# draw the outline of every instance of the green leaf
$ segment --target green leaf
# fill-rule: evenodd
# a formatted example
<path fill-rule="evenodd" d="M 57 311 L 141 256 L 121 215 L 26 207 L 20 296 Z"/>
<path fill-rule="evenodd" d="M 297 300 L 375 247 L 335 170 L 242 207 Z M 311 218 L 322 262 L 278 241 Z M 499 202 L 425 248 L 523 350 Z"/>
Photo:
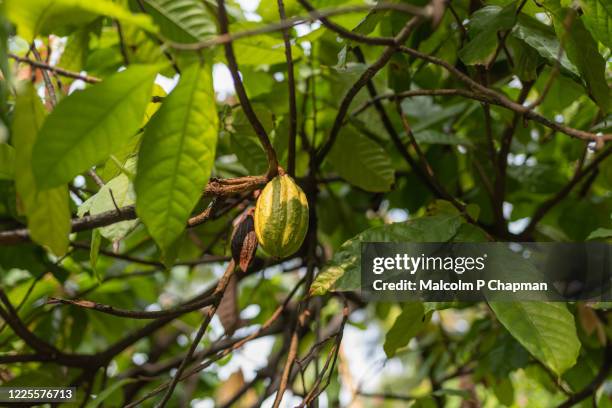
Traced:
<path fill-rule="evenodd" d="M 90 27 L 85 27 L 78 30 L 71 34 L 68 38 L 63 52 L 57 65 L 69 71 L 81 72 L 85 64 L 85 61 L 89 48 Z M 75 79 L 67 78 L 62 78 L 62 82 L 68 84 L 72 83 Z"/>
<path fill-rule="evenodd" d="M 345 128 L 340 132 L 334 145 L 329 154 L 329 161 L 331 165 L 338 173 L 343 178 L 352 184 L 367 191 L 378 192 L 389 191 L 394 181 L 394 170 L 390 159 L 386 151 L 376 143 L 351 128 Z"/>
<path fill-rule="evenodd" d="M 612 229 L 606 228 L 599 228 L 594 231 L 590 233 L 590 234 L 587 238 L 587 240 L 603 239 L 608 239 L 612 238 Z"/>
<path fill-rule="evenodd" d="M 143 14 L 135 14 L 108 0 L 6 0 L 6 12 L 9 19 L 17 26 L 18 34 L 29 43 L 38 35 L 46 35 L 52 33 L 62 33 L 62 29 L 69 29 L 87 24 L 99 16 L 106 16 L 120 21 L 126 24 L 132 24 L 149 31 L 155 32 L 156 28 L 152 23 L 150 17 Z"/>
<path fill-rule="evenodd" d="M 511 48 L 514 56 L 514 71 L 521 81 L 527 82 L 536 80 L 538 76 L 538 68 L 544 61 L 544 60 L 535 49 L 523 41 L 511 36 L 509 36 L 506 41 Z"/>
<path fill-rule="evenodd" d="M 568 57 L 577 68 L 582 78 L 585 82 L 591 96 L 604 112 L 608 112 L 610 105 L 610 88 L 606 79 L 606 64 L 604 59 L 599 53 L 597 44 L 590 33 L 585 27 L 582 18 L 576 15 L 571 18 L 571 27 L 566 30 L 565 23 L 568 19 L 568 14 L 575 11 L 561 7 L 558 0 L 546 0 L 544 3 L 545 7 L 552 13 L 557 36 L 562 39 L 563 45 L 567 53 Z"/>
<path fill-rule="evenodd" d="M 15 150 L 12 146 L 5 143 L 0 143 L 0 180 L 11 180 L 14 178 L 15 168 Z"/>
<path fill-rule="evenodd" d="M 446 242 L 452 239 L 461 227 L 462 220 L 460 215 L 450 214 L 445 214 L 436 216 L 419 218 L 402 223 L 389 224 L 369 229 L 361 233 L 344 243 L 313 282 L 311 289 L 311 295 L 322 295 L 331 290 L 355 290 L 360 287 L 361 279 L 360 259 L 361 251 L 361 242 Z"/>
<path fill-rule="evenodd" d="M 589 32 L 585 27 L 581 18 L 576 17 L 573 22 L 570 30 L 566 31 L 567 37 L 565 44 L 565 48 L 569 58 L 577 67 L 586 83 L 589 91 L 596 102 L 604 112 L 608 112 L 610 107 L 610 88 L 606 79 L 606 64 L 604 59 L 599 53 L 597 44 Z M 555 23 L 557 27 L 563 27 L 562 19 L 558 19 Z"/>
<path fill-rule="evenodd" d="M 250 65 L 270 65 L 284 63 L 286 62 L 284 47 L 282 38 L 269 35 L 259 35 L 241 38 L 239 41 L 234 41 L 234 50 L 239 64 L 247 66 Z M 233 33 L 243 31 L 257 27 L 242 23 L 243 24 L 233 24 L 229 30 Z M 299 59 L 303 53 L 302 48 L 295 45 L 291 47 L 292 51 L 292 55 L 295 60 Z"/>
<path fill-rule="evenodd" d="M 573 315 L 568 311 L 566 305 L 562 303 L 538 302 L 489 302 L 490 306 L 499 320 L 510 333 L 514 337 L 537 359 L 559 376 L 576 363 L 581 345 L 576 333 L 576 329 Z"/>
<path fill-rule="evenodd" d="M 95 215 L 109 211 L 116 210 L 115 204 L 119 208 L 135 204 L 135 194 L 131 183 L 127 175 L 121 174 L 104 185 L 96 194 L 91 197 L 79 207 L 78 215 L 83 216 L 86 212 Z M 124 238 L 138 224 L 138 220 L 129 220 L 112 224 L 98 229 L 101 236 L 113 242 Z"/>
<path fill-rule="evenodd" d="M 462 61 L 468 65 L 487 65 L 493 57 L 498 44 L 498 40 L 497 33 L 502 30 L 507 30 L 511 28 L 515 20 L 515 4 L 512 2 L 504 8 L 492 5 L 481 8 L 472 15 L 468 31 L 471 36 L 471 40 L 460 50 L 459 55 Z"/>
<path fill-rule="evenodd" d="M 250 174 L 263 174 L 267 168 L 267 157 L 258 139 L 250 135 L 240 135 L 232 133 L 230 137 L 232 150 Z"/>
<path fill-rule="evenodd" d="M 126 144 L 136 133 L 141 125 L 143 116 L 151 95 L 153 82 L 160 67 L 152 66 L 132 65 L 127 69 L 111 76 L 102 82 L 82 91 L 77 91 L 61 101 L 45 121 L 33 151 L 34 176 L 40 188 L 54 187 L 70 181 L 73 177 L 99 163 Z"/>
<path fill-rule="evenodd" d="M 236 155 L 240 162 L 247 170 L 251 174 L 263 174 L 267 168 L 267 157 L 258 139 L 256 134 L 242 109 L 236 109 L 233 114 L 232 127 L 233 130 L 230 136 L 232 150 Z M 274 122 L 270 111 L 263 106 L 254 104 L 253 109 L 265 128 L 271 130 L 274 126 Z"/>
<path fill-rule="evenodd" d="M 493 391 L 495 395 L 499 402 L 505 406 L 511 406 L 514 402 L 514 395 L 515 391 L 511 380 L 507 377 L 508 378 L 503 378 L 493 384 Z"/>
<path fill-rule="evenodd" d="M 38 132 L 45 116 L 45 110 L 34 88 L 30 84 L 18 95 L 13 120 L 13 141 L 15 148 L 16 167 L 15 168 L 16 188 L 25 212 L 32 239 L 39 244 L 47 246 L 58 256 L 65 254 L 68 248 L 68 236 L 71 230 L 68 189 L 65 185 L 50 189 L 41 191 L 37 189 L 32 170 L 32 149 L 37 139 Z"/>
<path fill-rule="evenodd" d="M 96 408 L 100 406 L 106 400 L 112 395 L 117 392 L 120 392 L 121 388 L 128 384 L 138 381 L 130 378 L 125 378 L 127 379 L 122 379 L 115 382 L 111 385 L 107 387 L 101 392 L 97 395 L 95 399 L 91 400 L 86 406 L 86 408 Z"/>
<path fill-rule="evenodd" d="M 161 33 L 166 37 L 171 40 L 182 43 L 191 43 L 203 40 L 216 33 L 216 26 L 206 9 L 203 2 L 199 0 L 144 0 L 143 3 L 146 12 L 151 15 L 160 28 Z"/>
<path fill-rule="evenodd" d="M 534 18 L 521 14 L 517 22 L 512 31 L 512 36 L 523 41 L 532 47 L 545 59 L 554 66 L 558 58 L 560 43 L 555 34 L 553 29 Z M 565 52 L 563 52 L 560 61 L 561 67 L 574 75 L 578 75 L 578 69 L 569 61 Z"/>
<path fill-rule="evenodd" d="M 146 127 L 138 160 L 138 169 L 135 181 L 135 188 L 137 196 L 137 212 L 154 239 L 164 251 L 168 249 L 184 230 L 188 218 L 198 201 L 210 175 L 214 160 L 217 141 L 218 120 L 210 67 L 196 64 L 184 70 L 179 83 Z"/>
<path fill-rule="evenodd" d="M 422 302 L 409 302 L 404 304 L 401 314 L 397 316 L 396 320 L 390 330 L 386 334 L 383 348 L 388 358 L 393 357 L 398 349 L 407 345 L 412 338 L 422 330 L 426 322 L 424 318 L 425 314 L 424 308 Z"/>
<path fill-rule="evenodd" d="M 584 23 L 594 37 L 608 48 L 612 48 L 612 2 L 605 0 L 580 0 L 581 7 L 584 14 L 583 15 Z"/>

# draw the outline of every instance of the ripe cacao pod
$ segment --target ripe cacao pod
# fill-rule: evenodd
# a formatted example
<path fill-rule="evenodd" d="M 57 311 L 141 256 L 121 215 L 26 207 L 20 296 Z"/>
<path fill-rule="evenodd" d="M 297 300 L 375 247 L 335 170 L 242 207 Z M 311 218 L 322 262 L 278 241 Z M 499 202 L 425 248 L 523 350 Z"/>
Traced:
<path fill-rule="evenodd" d="M 283 174 L 272 179 L 264 188 L 258 198 L 254 214 L 255 230 L 260 246 L 268 254 L 276 258 L 283 258 L 293 254 L 300 248 L 307 233 L 309 216 L 307 199 L 303 191 L 289 175 Z"/>

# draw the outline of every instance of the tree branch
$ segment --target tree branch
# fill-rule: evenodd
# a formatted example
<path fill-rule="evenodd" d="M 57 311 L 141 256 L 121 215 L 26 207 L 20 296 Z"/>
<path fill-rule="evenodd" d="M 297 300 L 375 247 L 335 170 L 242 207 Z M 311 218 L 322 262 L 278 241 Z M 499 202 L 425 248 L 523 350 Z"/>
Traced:
<path fill-rule="evenodd" d="M 487 102 L 493 104 L 501 106 L 523 115 L 527 119 L 533 120 L 549 128 L 576 138 L 589 141 L 599 141 L 603 142 L 612 140 L 612 134 L 606 134 L 600 135 L 572 128 L 552 121 L 534 112 L 528 108 L 511 100 L 504 95 L 492 89 L 486 87 L 478 83 L 447 62 L 437 58 L 420 52 L 414 49 L 404 46 L 400 46 L 399 50 L 410 55 L 427 61 L 433 64 L 441 66 L 471 88 L 481 93 L 487 98 Z"/>
<path fill-rule="evenodd" d="M 296 144 L 297 122 L 296 83 L 295 85 L 294 67 L 289 32 L 286 28 L 282 30 L 285 50 L 285 55 L 287 63 L 287 70 L 289 109 L 288 159 L 287 170 L 288 174 L 292 177 L 295 177 L 295 166 Z M 282 23 L 286 21 L 286 15 L 283 0 L 277 0 L 278 5 L 279 15 Z"/>
<path fill-rule="evenodd" d="M 265 34 L 278 31 L 301 24 L 318 20 L 313 14 L 306 16 L 295 16 L 287 19 L 283 22 L 269 24 L 265 26 L 250 30 L 246 30 L 230 34 L 231 33 L 222 34 L 206 40 L 189 44 L 172 42 L 167 40 L 166 43 L 171 48 L 181 51 L 196 51 L 236 41 L 241 39 Z M 387 10 L 391 10 L 422 17 L 429 17 L 431 13 L 428 9 L 412 6 L 414 5 L 399 3 L 379 3 L 373 6 L 371 5 L 354 5 L 342 7 L 338 7 L 327 10 L 317 10 L 317 15 L 321 18 L 353 13 L 380 11 Z"/>
<path fill-rule="evenodd" d="M 606 380 L 612 366 L 612 346 L 608 345 L 604 350 L 603 363 L 599 371 L 593 380 L 584 388 L 571 396 L 564 402 L 556 408 L 570 408 L 582 401 L 590 396 L 594 397 L 597 390 Z"/>
<path fill-rule="evenodd" d="M 157 406 L 161 408 L 165 407 L 171 396 L 183 373 L 190 361 L 206 330 L 217 310 L 226 289 L 235 270 L 235 265 L 233 260 L 229 262 L 229 263 L 224 274 L 219 281 L 212 295 L 212 303 L 206 312 L 205 317 L 196 335 L 191 344 L 189 351 L 185 356 L 173 378 L 169 385 L 165 395 Z"/>
<path fill-rule="evenodd" d="M 314 165 L 318 166 L 330 151 L 343 125 L 346 114 L 353 100 L 358 93 L 374 76 L 381 69 L 385 66 L 397 49 L 409 36 L 412 31 L 421 20 L 419 17 L 413 17 L 394 38 L 393 45 L 386 47 L 382 54 L 375 63 L 369 66 L 366 70 L 348 91 L 342 100 L 331 129 L 329 137 L 327 141 L 320 149 L 314 160 Z"/>
<path fill-rule="evenodd" d="M 236 59 L 231 41 L 224 44 L 225 55 L 233 81 L 236 93 L 245 114 L 255 132 L 267 155 L 268 163 L 267 177 L 272 178 L 277 174 L 278 164 L 276 153 L 262 124 L 259 120 L 252 107 L 241 79 Z M 229 34 L 229 23 L 224 0 L 217 0 L 219 29 L 221 34 Z"/>
<path fill-rule="evenodd" d="M 529 223 L 525 229 L 520 235 L 521 238 L 526 239 L 530 237 L 537 225 L 547 213 L 565 198 L 582 179 L 590 173 L 596 170 L 600 163 L 612 154 L 612 144 L 594 159 L 582 170 L 578 169 L 572 179 L 559 191 L 556 194 L 545 201 L 536 209 Z"/>
<path fill-rule="evenodd" d="M 206 187 L 203 195 L 221 197 L 243 192 L 252 191 L 259 187 L 263 186 L 267 181 L 266 176 L 249 176 L 245 177 L 232 179 L 211 179 Z M 113 224 L 119 222 L 138 218 L 134 206 L 125 206 L 120 209 L 120 211 L 112 210 L 95 215 L 89 215 L 79 218 L 73 219 L 71 225 L 71 232 L 77 232 L 84 231 Z M 23 228 L 18 230 L 0 231 L 0 244 L 16 244 L 30 241 L 30 236 L 28 228 Z M 197 215 L 188 220 L 188 226 L 194 226 L 204 221 L 202 215 Z"/>
<path fill-rule="evenodd" d="M 62 68 L 54 66 L 41 62 L 18 56 L 12 53 L 8 53 L 8 57 L 9 57 L 19 62 L 28 64 L 33 67 L 53 72 L 61 76 L 63 76 L 93 84 L 100 82 L 101 80 L 98 78 L 66 70 Z"/>

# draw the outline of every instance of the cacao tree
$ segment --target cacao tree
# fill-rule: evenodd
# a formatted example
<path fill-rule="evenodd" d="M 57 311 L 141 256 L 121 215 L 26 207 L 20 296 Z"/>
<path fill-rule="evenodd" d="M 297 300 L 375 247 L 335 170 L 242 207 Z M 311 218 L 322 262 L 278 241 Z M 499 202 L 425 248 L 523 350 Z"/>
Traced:
<path fill-rule="evenodd" d="M 389 1 L 309 0 L 0 0 L 0 387 L 76 387 L 76 407 L 197 406 L 349 406 L 354 407 L 611 406 L 612 325 L 609 304 L 577 302 L 368 302 L 359 294 L 361 242 L 612 241 L 612 123 L 610 94 L 612 5 L 606 0 L 393 0 Z"/>

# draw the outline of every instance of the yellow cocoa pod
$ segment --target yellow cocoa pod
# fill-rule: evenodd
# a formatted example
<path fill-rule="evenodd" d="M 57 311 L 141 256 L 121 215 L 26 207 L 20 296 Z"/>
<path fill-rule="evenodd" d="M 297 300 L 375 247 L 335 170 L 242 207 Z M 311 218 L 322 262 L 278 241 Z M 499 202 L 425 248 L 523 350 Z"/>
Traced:
<path fill-rule="evenodd" d="M 284 174 L 273 178 L 264 188 L 258 198 L 254 214 L 255 230 L 260 246 L 268 254 L 277 258 L 283 258 L 291 255 L 299 249 L 303 242 L 307 232 L 309 215 L 307 199 L 303 191 L 289 175 Z"/>

